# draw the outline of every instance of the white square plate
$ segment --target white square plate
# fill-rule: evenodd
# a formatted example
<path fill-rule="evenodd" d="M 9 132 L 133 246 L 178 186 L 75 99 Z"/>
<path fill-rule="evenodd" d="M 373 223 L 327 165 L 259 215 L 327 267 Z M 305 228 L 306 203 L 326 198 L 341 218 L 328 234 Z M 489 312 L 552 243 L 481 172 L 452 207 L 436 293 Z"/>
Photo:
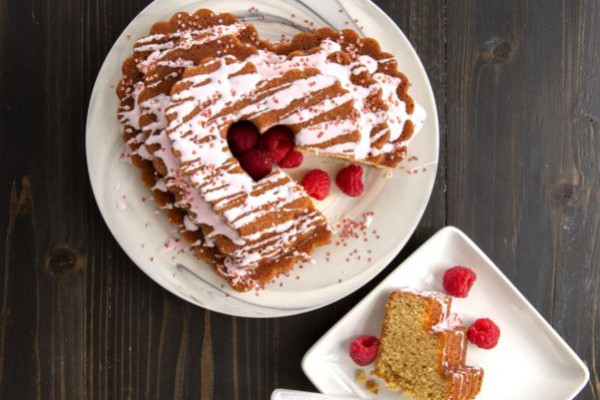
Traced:
<path fill-rule="evenodd" d="M 381 383 L 378 396 L 369 392 L 356 382 L 355 375 L 358 368 L 348 355 L 349 343 L 357 336 L 365 334 L 378 336 L 388 295 L 392 289 L 406 287 L 424 290 L 442 291 L 442 275 L 446 268 L 456 265 L 468 266 L 476 272 L 478 277 L 467 299 L 453 299 L 452 310 L 462 316 L 466 326 L 477 318 L 488 317 L 495 321 L 501 329 L 501 336 L 497 347 L 491 350 L 483 350 L 469 344 L 467 364 L 483 367 L 485 372 L 483 386 L 477 400 L 529 400 L 533 399 L 556 400 L 572 399 L 585 385 L 589 377 L 589 373 L 584 363 L 492 262 L 463 232 L 453 227 L 446 227 L 438 232 L 414 253 L 322 337 L 304 356 L 302 367 L 307 376 L 321 392 L 334 395 L 353 395 L 366 399 L 408 399 L 395 392 L 387 391 Z M 368 373 L 373 369 L 373 365 L 362 368 Z"/>

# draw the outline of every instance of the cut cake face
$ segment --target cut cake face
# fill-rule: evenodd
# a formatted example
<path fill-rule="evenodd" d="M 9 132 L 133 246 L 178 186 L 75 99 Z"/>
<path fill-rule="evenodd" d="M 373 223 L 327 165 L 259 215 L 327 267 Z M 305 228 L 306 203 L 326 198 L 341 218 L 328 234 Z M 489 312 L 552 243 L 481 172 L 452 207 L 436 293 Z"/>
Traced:
<path fill-rule="evenodd" d="M 379 353 L 375 362 L 375 374 L 384 380 L 387 387 L 393 390 L 400 390 L 405 394 L 420 400 L 468 400 L 473 398 L 479 393 L 483 377 L 483 369 L 465 365 L 467 346 L 466 328 L 456 326 L 461 322 L 451 312 L 451 297 L 435 292 L 426 292 L 410 290 L 395 290 L 390 294 L 386 306 L 386 312 L 381 332 Z"/>
<path fill-rule="evenodd" d="M 227 146 L 226 131 L 231 124 L 240 120 L 250 120 L 263 132 L 273 125 L 287 125 L 295 135 L 297 150 L 383 167 L 395 167 L 404 156 L 407 143 L 422 125 L 426 113 L 407 95 L 408 79 L 398 72 L 395 59 L 389 54 L 381 52 L 376 40 L 360 38 L 350 29 L 338 33 L 330 29 L 321 29 L 309 34 L 300 34 L 287 45 L 276 45 L 260 40 L 253 26 L 239 23 L 231 14 L 215 14 L 208 10 L 200 10 L 192 15 L 178 13 L 168 21 L 155 24 L 147 37 L 136 41 L 133 55 L 123 65 L 124 77 L 117 90 L 122 103 L 117 114 L 124 127 L 123 137 L 131 151 L 133 163 L 142 169 L 143 180 L 152 190 L 156 201 L 191 244 L 197 256 L 208 261 L 237 291 L 267 284 L 276 276 L 291 269 L 296 262 L 309 258 L 314 247 L 328 242 L 331 234 L 326 221 L 301 187 L 278 168 L 257 183 L 243 171 Z"/>

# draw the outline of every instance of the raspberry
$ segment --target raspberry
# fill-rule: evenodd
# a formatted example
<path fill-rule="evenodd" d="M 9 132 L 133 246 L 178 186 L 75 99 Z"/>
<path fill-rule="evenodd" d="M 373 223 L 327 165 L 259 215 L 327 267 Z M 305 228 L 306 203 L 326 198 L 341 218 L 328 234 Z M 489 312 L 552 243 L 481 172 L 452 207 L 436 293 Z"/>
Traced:
<path fill-rule="evenodd" d="M 446 292 L 454 297 L 465 298 L 468 294 L 477 277 L 476 273 L 467 267 L 459 266 L 455 266 L 445 271 L 443 278 L 443 286 Z"/>
<path fill-rule="evenodd" d="M 301 184 L 309 195 L 318 200 L 322 200 L 326 198 L 330 190 L 331 183 L 328 175 L 325 171 L 318 169 L 314 169 L 306 174 L 302 179 Z"/>
<path fill-rule="evenodd" d="M 259 135 L 257 128 L 249 121 L 242 121 L 234 124 L 229 128 L 228 135 L 228 144 L 233 154 L 238 157 L 242 154 L 255 146 Z"/>
<path fill-rule="evenodd" d="M 302 164 L 303 158 L 303 154 L 297 151 L 291 150 L 291 151 L 287 153 L 287 155 L 277 164 L 282 168 L 294 168 L 298 167 Z"/>
<path fill-rule="evenodd" d="M 266 132 L 259 136 L 257 148 L 267 151 L 273 163 L 277 163 L 285 157 L 294 145 L 294 135 L 289 129 L 283 126 L 274 126 L 266 131 Z"/>
<path fill-rule="evenodd" d="M 355 165 L 349 165 L 338 172 L 336 179 L 336 183 L 341 190 L 347 195 L 353 197 L 361 196 L 364 190 L 362 179 L 363 169 L 361 166 Z"/>
<path fill-rule="evenodd" d="M 468 329 L 468 338 L 470 342 L 483 349 L 489 349 L 493 348 L 497 345 L 500 335 L 500 329 L 494 322 L 487 318 L 482 318 L 476 320 Z"/>
<path fill-rule="evenodd" d="M 270 159 L 268 153 L 262 150 L 258 149 L 251 149 L 243 153 L 240 157 L 240 163 L 243 169 L 256 181 L 260 180 L 271 172 L 272 168 L 272 164 Z"/>
<path fill-rule="evenodd" d="M 373 336 L 360 336 L 354 339 L 350 345 L 349 352 L 350 356 L 357 365 L 361 366 L 365 366 L 373 362 L 376 358 L 380 342 L 378 338 Z"/>

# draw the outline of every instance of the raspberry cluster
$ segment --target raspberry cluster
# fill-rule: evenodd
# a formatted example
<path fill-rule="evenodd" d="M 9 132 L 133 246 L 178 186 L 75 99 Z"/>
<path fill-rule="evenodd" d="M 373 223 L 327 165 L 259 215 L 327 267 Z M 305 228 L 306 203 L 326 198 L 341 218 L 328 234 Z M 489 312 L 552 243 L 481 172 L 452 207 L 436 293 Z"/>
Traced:
<path fill-rule="evenodd" d="M 232 125 L 227 133 L 228 144 L 232 152 L 239 160 L 242 167 L 253 179 L 257 181 L 268 175 L 272 170 L 273 164 L 277 164 L 283 168 L 294 168 L 301 165 L 303 158 L 302 154 L 294 150 L 294 135 L 289 129 L 283 126 L 274 126 L 261 135 L 255 125 L 248 121 L 241 121 Z"/>
<path fill-rule="evenodd" d="M 272 127 L 260 135 L 256 126 L 249 121 L 241 121 L 232 125 L 227 133 L 228 144 L 234 156 L 238 158 L 241 166 L 255 181 L 258 181 L 271 173 L 274 164 L 287 169 L 299 167 L 303 161 L 303 155 L 294 149 L 295 144 L 294 135 L 287 127 L 279 125 Z M 347 195 L 353 197 L 361 196 L 364 191 L 363 178 L 363 167 L 356 165 L 348 165 L 337 173 L 335 181 L 340 190 Z M 318 200 L 324 200 L 328 195 L 331 188 L 331 180 L 328 174 L 322 170 L 316 169 L 308 172 L 301 180 L 301 184 L 309 195 Z"/>

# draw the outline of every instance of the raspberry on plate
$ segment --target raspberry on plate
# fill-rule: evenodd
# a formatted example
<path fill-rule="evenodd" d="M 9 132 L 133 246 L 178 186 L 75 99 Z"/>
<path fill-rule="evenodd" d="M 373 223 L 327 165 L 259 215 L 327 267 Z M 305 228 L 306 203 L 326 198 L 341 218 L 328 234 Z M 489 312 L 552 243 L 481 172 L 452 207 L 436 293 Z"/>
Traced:
<path fill-rule="evenodd" d="M 360 336 L 353 340 L 350 345 L 349 352 L 350 356 L 357 365 L 361 366 L 365 366 L 373 362 L 376 358 L 380 342 L 378 338 L 374 336 L 368 336 Z"/>
<path fill-rule="evenodd" d="M 238 157 L 242 154 L 255 146 L 257 142 L 259 134 L 258 130 L 250 121 L 241 121 L 231 125 L 227 133 L 228 144 L 233 154 Z"/>
<path fill-rule="evenodd" d="M 256 181 L 257 181 L 268 175 L 272 169 L 272 164 L 267 152 L 259 149 L 250 149 L 242 154 L 240 157 L 240 163 L 243 169 Z"/>
<path fill-rule="evenodd" d="M 443 277 L 443 286 L 446 292 L 454 297 L 465 298 L 468 294 L 477 277 L 476 273 L 469 268 L 461 266 L 455 266 L 445 271 Z"/>
<path fill-rule="evenodd" d="M 476 320 L 468 329 L 468 338 L 470 342 L 483 349 L 489 349 L 493 348 L 497 345 L 500 335 L 500 329 L 493 321 L 487 318 L 482 318 Z"/>
<path fill-rule="evenodd" d="M 257 148 L 267 151 L 273 163 L 278 163 L 291 151 L 294 145 L 294 135 L 288 128 L 278 125 L 269 129 L 259 137 Z"/>
<path fill-rule="evenodd" d="M 322 200 L 326 198 L 329 193 L 331 185 L 330 179 L 328 175 L 325 171 L 318 169 L 314 169 L 307 173 L 302 179 L 301 184 L 309 195 L 314 198 L 318 200 Z"/>
<path fill-rule="evenodd" d="M 352 197 L 356 197 L 362 195 L 364 191 L 363 180 L 362 181 L 363 173 L 363 168 L 358 165 L 349 165 L 338 172 L 336 179 L 336 183 L 341 190 L 347 195 Z"/>
<path fill-rule="evenodd" d="M 291 150 L 291 151 L 287 153 L 287 155 L 277 164 L 282 168 L 294 168 L 298 167 L 302 164 L 303 158 L 303 154 L 297 151 Z"/>

